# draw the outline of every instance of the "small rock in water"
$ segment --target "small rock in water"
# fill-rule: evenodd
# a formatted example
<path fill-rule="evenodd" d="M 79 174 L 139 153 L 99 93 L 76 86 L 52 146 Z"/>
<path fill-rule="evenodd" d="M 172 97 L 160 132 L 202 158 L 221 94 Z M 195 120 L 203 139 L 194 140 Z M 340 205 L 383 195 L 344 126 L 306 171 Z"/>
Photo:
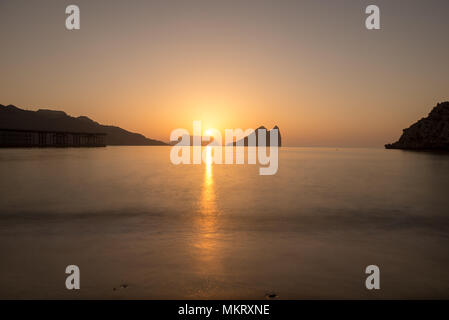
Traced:
<path fill-rule="evenodd" d="M 124 289 L 126 289 L 128 286 L 128 284 L 122 284 L 120 287 Z"/>
<path fill-rule="evenodd" d="M 271 299 L 273 299 L 277 297 L 277 294 L 273 292 L 266 293 L 266 298 Z"/>

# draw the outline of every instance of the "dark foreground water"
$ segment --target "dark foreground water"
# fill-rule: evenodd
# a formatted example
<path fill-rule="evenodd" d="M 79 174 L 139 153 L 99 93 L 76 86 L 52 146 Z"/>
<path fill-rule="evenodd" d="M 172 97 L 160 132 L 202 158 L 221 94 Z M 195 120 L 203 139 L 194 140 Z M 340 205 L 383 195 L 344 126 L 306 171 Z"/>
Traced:
<path fill-rule="evenodd" d="M 171 298 L 178 299 L 239 298 L 264 299 L 267 293 L 274 292 L 280 299 L 313 298 L 449 298 L 449 155 L 376 149 L 281 148 L 278 174 L 271 176 L 260 176 L 256 165 L 195 165 L 174 166 L 169 162 L 169 147 L 108 147 L 96 149 L 0 149 L 0 298 Z M 371 264 L 379 265 L 381 272 L 381 290 L 369 292 L 365 287 L 365 267 Z M 72 263 L 81 268 L 81 291 L 65 290 L 65 267 Z"/>

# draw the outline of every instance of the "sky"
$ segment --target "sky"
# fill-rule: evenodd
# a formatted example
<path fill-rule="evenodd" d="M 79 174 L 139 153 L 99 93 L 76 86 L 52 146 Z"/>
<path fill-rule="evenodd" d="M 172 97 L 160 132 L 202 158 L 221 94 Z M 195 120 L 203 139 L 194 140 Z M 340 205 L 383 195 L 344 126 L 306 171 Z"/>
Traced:
<path fill-rule="evenodd" d="M 229 129 L 279 126 L 285 146 L 380 147 L 397 139 L 406 127 L 428 114 L 435 103 L 449 100 L 449 0 L 414 1 L 352 0 L 267 1 L 263 0 L 115 1 L 91 0 L 47 1 L 0 0 L 0 104 L 12 104 L 28 110 L 47 109 L 62 110 L 73 116 L 85 115 L 103 124 L 117 125 L 130 131 L 141 133 L 150 138 L 168 141 L 172 130 L 178 128 L 192 129 L 192 120 L 203 120 L 203 128 Z M 65 9 L 71 3 L 80 7 L 81 30 L 68 31 L 65 27 Z M 381 30 L 366 30 L 365 25 L 365 9 L 370 3 L 380 7 Z"/>

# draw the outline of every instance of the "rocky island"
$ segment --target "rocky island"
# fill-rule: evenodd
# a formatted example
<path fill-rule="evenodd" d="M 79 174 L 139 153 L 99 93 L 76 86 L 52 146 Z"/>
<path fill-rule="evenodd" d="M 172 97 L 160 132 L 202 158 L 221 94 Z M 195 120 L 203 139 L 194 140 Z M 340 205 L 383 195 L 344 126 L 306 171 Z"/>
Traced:
<path fill-rule="evenodd" d="M 426 118 L 423 118 L 412 125 L 408 128 L 403 130 L 403 134 L 398 141 L 391 144 L 386 144 L 384 148 L 389 149 L 420 150 L 449 150 L 449 102 L 444 102 L 442 103 L 438 103 L 432 110 Z"/>
<path fill-rule="evenodd" d="M 277 141 L 277 145 L 275 146 L 281 147 L 282 142 L 281 141 L 281 136 L 279 127 L 276 125 L 270 130 L 266 129 L 266 127 L 262 126 L 258 127 L 254 132 L 243 138 L 243 145 L 247 147 L 250 146 L 258 146 L 262 144 L 259 141 L 259 130 L 265 130 L 266 132 L 266 140 L 264 145 L 267 146 L 271 146 L 272 144 L 270 141 L 270 132 L 275 129 L 278 133 Z M 235 146 L 239 143 L 237 141 L 233 143 L 233 146 Z"/>

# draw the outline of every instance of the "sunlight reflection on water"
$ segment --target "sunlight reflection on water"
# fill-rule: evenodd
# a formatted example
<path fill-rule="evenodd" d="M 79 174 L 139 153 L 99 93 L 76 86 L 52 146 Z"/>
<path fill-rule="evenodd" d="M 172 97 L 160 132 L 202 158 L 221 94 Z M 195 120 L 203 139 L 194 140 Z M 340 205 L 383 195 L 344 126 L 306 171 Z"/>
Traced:
<path fill-rule="evenodd" d="M 217 219 L 219 212 L 217 208 L 216 197 L 214 185 L 212 158 L 212 152 L 211 147 L 206 147 L 206 153 L 204 177 L 202 187 L 202 191 L 199 206 L 198 214 L 195 219 L 195 226 L 198 231 L 193 244 L 194 255 L 197 259 L 198 263 L 198 270 L 202 275 L 215 274 L 220 268 L 219 249 L 217 245 L 217 240 L 216 236 L 217 228 Z M 202 290 L 201 289 L 199 293 L 200 295 Z M 206 287 L 204 291 L 208 290 Z"/>

